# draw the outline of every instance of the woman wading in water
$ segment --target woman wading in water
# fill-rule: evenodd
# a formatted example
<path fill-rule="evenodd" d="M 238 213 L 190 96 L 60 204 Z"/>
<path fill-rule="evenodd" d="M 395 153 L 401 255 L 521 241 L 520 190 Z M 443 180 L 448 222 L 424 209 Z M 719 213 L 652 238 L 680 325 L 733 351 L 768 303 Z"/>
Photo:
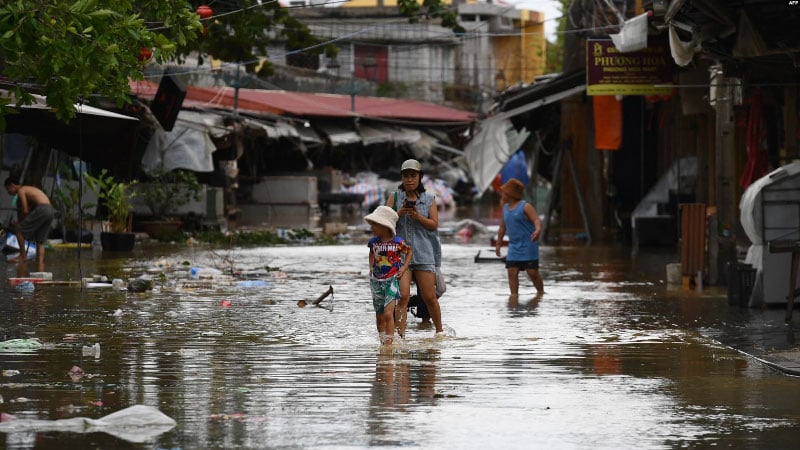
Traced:
<path fill-rule="evenodd" d="M 421 163 L 411 158 L 403 163 L 401 170 L 402 182 L 398 189 L 387 201 L 387 205 L 397 211 L 399 218 L 397 225 L 397 235 L 403 238 L 412 249 L 412 258 L 409 270 L 400 280 L 400 299 L 396 309 L 396 319 L 399 336 L 405 337 L 407 317 L 407 309 L 410 297 L 410 287 L 413 278 L 432 319 L 437 337 L 444 336 L 442 325 L 440 306 L 435 291 L 435 279 L 436 267 L 441 264 L 441 248 L 438 236 L 438 211 L 434 195 L 425 191 L 422 181 Z"/>

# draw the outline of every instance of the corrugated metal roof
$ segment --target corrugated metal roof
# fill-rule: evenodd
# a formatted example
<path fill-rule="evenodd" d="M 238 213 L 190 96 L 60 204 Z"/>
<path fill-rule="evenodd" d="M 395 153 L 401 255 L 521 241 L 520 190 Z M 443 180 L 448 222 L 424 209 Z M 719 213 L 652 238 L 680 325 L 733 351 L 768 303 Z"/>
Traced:
<path fill-rule="evenodd" d="M 356 116 L 368 118 L 451 123 L 468 123 L 475 120 L 475 114 L 435 104 L 411 100 L 359 96 L 355 97 L 355 111 L 351 111 L 351 97 L 347 95 L 310 93 L 274 90 L 240 89 L 238 95 L 238 109 L 242 112 L 267 113 L 305 117 L 311 116 L 322 117 L 352 117 Z M 235 89 L 230 87 L 204 87 L 188 86 L 183 107 L 214 108 L 233 109 L 234 103 Z M 130 85 L 133 94 L 141 98 L 153 100 L 159 85 L 148 81 L 132 81 Z"/>

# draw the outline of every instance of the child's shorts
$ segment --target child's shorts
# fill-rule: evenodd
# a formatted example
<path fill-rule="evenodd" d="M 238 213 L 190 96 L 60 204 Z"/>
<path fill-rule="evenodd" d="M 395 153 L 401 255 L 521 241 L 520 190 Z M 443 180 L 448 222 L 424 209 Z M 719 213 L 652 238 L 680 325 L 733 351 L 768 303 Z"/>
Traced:
<path fill-rule="evenodd" d="M 536 260 L 520 261 L 506 261 L 505 268 L 517 268 L 521 270 L 539 270 L 539 261 L 537 258 Z"/>
<path fill-rule="evenodd" d="M 392 278 L 382 279 L 370 278 L 370 284 L 373 300 L 373 305 L 376 313 L 379 314 L 383 313 L 386 306 L 400 297 L 399 284 L 399 279 L 395 276 L 390 277 Z"/>

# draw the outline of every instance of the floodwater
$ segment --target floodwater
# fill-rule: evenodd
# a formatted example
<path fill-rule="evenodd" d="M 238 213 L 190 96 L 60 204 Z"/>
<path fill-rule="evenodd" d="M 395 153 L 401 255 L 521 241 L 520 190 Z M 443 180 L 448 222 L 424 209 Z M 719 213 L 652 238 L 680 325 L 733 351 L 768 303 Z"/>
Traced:
<path fill-rule="evenodd" d="M 220 249 L 173 246 L 140 248 L 123 258 L 91 250 L 78 259 L 74 250 L 51 250 L 47 266 L 57 280 L 78 279 L 96 273 L 127 278 L 150 272 L 156 281 L 156 290 L 144 293 L 53 285 L 24 292 L 1 283 L 0 336 L 3 340 L 38 338 L 42 348 L 0 353 L 2 412 L 24 419 L 54 420 L 75 417 L 99 418 L 132 405 L 151 405 L 176 421 L 168 430 L 154 433 L 139 428 L 138 438 L 106 432 L 64 432 L 31 427 L 0 433 L 0 447 L 12 449 L 91 448 L 181 449 L 388 448 L 472 449 L 586 448 L 599 449 L 738 448 L 796 448 L 800 430 L 800 383 L 722 344 L 719 338 L 739 328 L 742 313 L 729 307 L 722 290 L 686 291 L 665 286 L 665 263 L 678 260 L 674 253 L 632 253 L 628 247 L 543 247 L 541 258 L 546 294 L 538 299 L 530 282 L 523 279 L 520 298 L 509 298 L 504 267 L 499 262 L 474 262 L 477 254 L 492 256 L 486 236 L 470 242 L 445 241 L 443 256 L 449 291 L 440 299 L 447 338 L 435 339 L 433 328 L 410 323 L 406 340 L 386 349 L 379 346 L 367 279 L 366 235 L 356 235 L 350 245 Z M 191 268 L 216 268 L 267 281 L 268 286 L 187 280 Z M 316 306 L 297 307 L 298 300 L 313 301 L 331 286 L 335 293 Z M 84 369 L 84 376 L 73 380 L 67 373 L 74 365 Z M 3 265 L 6 277 L 14 277 L 17 268 Z M 99 343 L 99 355 L 90 350 Z"/>

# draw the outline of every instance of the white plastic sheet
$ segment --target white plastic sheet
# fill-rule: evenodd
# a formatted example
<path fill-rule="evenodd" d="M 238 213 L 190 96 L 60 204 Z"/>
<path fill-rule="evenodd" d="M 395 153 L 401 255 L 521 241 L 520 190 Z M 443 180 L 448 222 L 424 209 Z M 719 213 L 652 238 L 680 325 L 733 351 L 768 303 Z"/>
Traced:
<path fill-rule="evenodd" d="M 196 172 L 212 172 L 214 168 L 212 154 L 216 148 L 210 137 L 208 130 L 194 126 L 186 126 L 182 122 L 168 132 L 158 128 L 151 138 L 145 151 L 142 161 L 142 165 L 146 171 L 151 172 L 163 166 L 164 170 L 169 171 L 175 169 L 184 169 Z"/>
<path fill-rule="evenodd" d="M 68 419 L 50 420 L 20 419 L 0 423 L 0 432 L 10 433 L 21 432 L 62 432 L 85 433 L 103 432 L 133 443 L 145 443 L 159 435 L 169 431 L 176 426 L 176 421 L 153 407 L 144 405 L 135 405 L 97 419 L 78 417 Z"/>
<path fill-rule="evenodd" d="M 622 30 L 616 34 L 610 34 L 611 39 L 618 51 L 623 53 L 627 52 L 631 52 L 643 49 L 647 47 L 647 35 L 648 17 L 646 12 L 640 15 L 625 21 Z"/>
<path fill-rule="evenodd" d="M 695 53 L 696 37 L 693 37 L 693 40 L 688 42 L 681 41 L 678 35 L 674 25 L 670 24 L 669 29 L 669 39 L 671 54 L 676 64 L 682 67 L 687 66 L 692 60 Z"/>
<path fill-rule="evenodd" d="M 508 139 L 509 132 L 513 127 L 511 121 L 506 119 L 490 118 L 479 125 L 479 129 L 475 137 L 465 146 L 464 153 L 474 184 L 480 194 L 490 187 L 493 180 L 517 148 L 510 149 Z"/>

